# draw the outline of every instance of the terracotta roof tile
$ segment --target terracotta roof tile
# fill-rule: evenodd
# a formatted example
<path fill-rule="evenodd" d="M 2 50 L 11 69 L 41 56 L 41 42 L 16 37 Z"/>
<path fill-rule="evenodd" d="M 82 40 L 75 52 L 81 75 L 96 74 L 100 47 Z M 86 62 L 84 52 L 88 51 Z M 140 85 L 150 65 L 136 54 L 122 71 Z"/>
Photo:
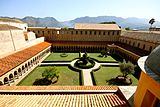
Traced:
<path fill-rule="evenodd" d="M 115 87 L 109 86 L 48 86 L 50 87 L 44 86 L 35 86 L 27 88 L 26 88 L 23 86 L 21 87 L 17 86 L 6 87 L 8 86 L 5 87 L 0 87 L 0 106 L 19 106 L 17 107 L 24 106 L 42 106 L 49 107 L 47 106 L 58 107 L 102 107 L 111 107 L 115 106 L 128 107 L 130 106 L 126 99 L 121 94 L 116 86 Z M 26 89 L 35 89 L 41 90 L 42 89 L 45 91 L 43 93 L 39 93 L 39 91 L 35 90 L 35 93 L 29 92 L 27 94 Z M 84 92 L 79 93 L 75 92 L 71 92 L 73 91 L 70 89 L 77 90 L 84 90 Z M 97 92 L 91 93 L 85 92 L 85 90 L 97 90 Z M 9 90 L 10 93 L 1 92 L 4 91 L 6 89 L 8 89 L 8 87 L 13 90 L 11 91 Z M 65 91 L 57 93 L 53 90 L 55 89 L 56 90 L 65 90 Z M 109 89 L 115 90 L 117 91 L 107 92 L 107 90 L 111 90 Z M 19 93 L 13 91 L 18 89 L 19 91 Z M 52 92 L 48 93 L 46 92 L 50 91 L 48 89 L 50 89 L 51 89 Z M 64 92 L 68 90 L 70 90 L 70 92 L 66 93 Z M 102 90 L 106 90 L 106 92 L 101 92 Z M 22 89 L 25 88 L 25 90 Z M 46 89 L 48 90 L 45 90 L 43 89 Z"/>
<path fill-rule="evenodd" d="M 119 26 L 116 24 L 90 24 L 80 23 L 76 23 L 75 25 L 75 29 L 83 29 L 96 30 L 120 30 Z"/>
<path fill-rule="evenodd" d="M 18 52 L 8 56 L 0 59 L 0 76 L 4 74 L 17 66 L 29 59 L 40 52 L 46 48 L 50 46 L 50 43 L 44 42 L 42 43 L 41 43 L 37 45 L 33 46 Z"/>

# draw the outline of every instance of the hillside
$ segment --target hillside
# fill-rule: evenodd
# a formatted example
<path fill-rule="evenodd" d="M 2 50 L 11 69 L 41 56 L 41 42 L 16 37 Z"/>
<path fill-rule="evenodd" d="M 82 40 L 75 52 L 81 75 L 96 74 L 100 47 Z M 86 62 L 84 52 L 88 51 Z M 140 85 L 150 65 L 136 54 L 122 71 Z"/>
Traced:
<path fill-rule="evenodd" d="M 91 17 L 87 17 L 89 16 L 77 18 L 76 19 L 62 22 L 60 22 L 54 18 L 52 17 L 38 18 L 30 16 L 28 16 L 21 19 L 19 18 L 10 18 L 11 19 L 19 20 L 29 24 L 27 25 L 30 27 L 56 27 L 60 28 L 67 27 L 74 27 L 75 23 L 93 23 L 110 22 L 115 21 L 117 24 L 123 28 L 130 27 L 132 29 L 148 29 L 150 26 L 148 22 L 149 22 L 149 19 L 139 18 L 132 17 L 128 18 L 125 18 L 113 16 L 105 16 Z M 153 25 L 153 27 L 158 26 L 160 27 L 160 22 L 156 21 Z M 9 19 L 9 17 L 5 17 L 7 18 Z"/>

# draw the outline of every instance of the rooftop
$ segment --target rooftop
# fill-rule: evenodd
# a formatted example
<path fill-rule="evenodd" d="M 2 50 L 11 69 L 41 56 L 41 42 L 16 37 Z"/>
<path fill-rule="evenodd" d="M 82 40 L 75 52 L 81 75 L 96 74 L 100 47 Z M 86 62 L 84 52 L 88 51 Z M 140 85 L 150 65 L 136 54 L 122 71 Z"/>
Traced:
<path fill-rule="evenodd" d="M 0 24 L 0 31 L 3 30 L 11 30 L 9 29 L 16 30 L 23 30 L 17 27 L 5 24 Z"/>
<path fill-rule="evenodd" d="M 44 42 L 41 43 L 36 45 L 25 49 L 21 51 L 17 52 L 13 54 L 0 59 L 0 76 L 1 76 L 17 66 L 29 59 L 40 52 L 46 48 L 50 46 L 50 43 Z"/>
<path fill-rule="evenodd" d="M 8 90 L 8 93 L 7 90 L 8 86 L 5 87 L 0 87 L 0 101 L 1 99 L 0 105 L 3 106 L 43 106 L 63 107 L 61 106 L 68 107 L 93 107 L 103 107 L 116 106 L 129 107 L 129 104 L 122 94 L 118 87 L 102 86 L 56 86 L 51 86 L 49 87 L 45 86 L 41 87 L 37 86 L 31 87 L 25 86 L 19 87 L 21 86 L 12 86 L 8 88 L 15 90 L 13 91 Z M 43 90 L 40 89 L 42 88 Z M 32 90 L 27 90 L 30 89 Z M 68 93 L 67 91 L 68 89 Z"/>
<path fill-rule="evenodd" d="M 90 30 L 120 30 L 119 26 L 116 24 L 90 24 L 80 23 L 76 23 L 75 25 L 75 29 L 79 29 Z"/>

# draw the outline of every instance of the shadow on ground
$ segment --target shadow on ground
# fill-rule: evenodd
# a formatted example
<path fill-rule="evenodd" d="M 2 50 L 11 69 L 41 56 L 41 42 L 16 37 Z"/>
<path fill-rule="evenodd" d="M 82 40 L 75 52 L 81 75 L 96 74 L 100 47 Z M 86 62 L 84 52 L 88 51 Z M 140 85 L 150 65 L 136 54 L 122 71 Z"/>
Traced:
<path fill-rule="evenodd" d="M 57 81 L 52 82 L 51 80 L 48 80 L 45 78 L 41 79 L 36 79 L 34 83 L 32 84 L 35 85 L 50 85 L 56 83 Z"/>
<path fill-rule="evenodd" d="M 124 79 L 116 77 L 117 78 L 113 78 L 109 80 L 106 80 L 106 83 L 108 83 L 108 85 L 124 85 L 122 86 L 127 85 L 131 85 L 132 84 L 132 80 L 130 79 Z"/>

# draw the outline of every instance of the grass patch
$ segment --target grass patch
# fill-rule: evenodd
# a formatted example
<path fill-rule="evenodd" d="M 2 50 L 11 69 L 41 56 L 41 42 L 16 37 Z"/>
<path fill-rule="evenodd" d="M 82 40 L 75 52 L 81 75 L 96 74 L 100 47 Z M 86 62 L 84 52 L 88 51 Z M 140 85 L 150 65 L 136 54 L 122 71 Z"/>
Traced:
<path fill-rule="evenodd" d="M 43 61 L 70 61 L 74 59 L 74 58 L 78 58 L 79 57 L 79 53 L 65 53 L 68 55 L 66 57 L 62 57 L 62 53 L 52 53 Z"/>
<path fill-rule="evenodd" d="M 60 74 L 58 82 L 57 82 L 53 84 L 50 85 L 54 86 L 60 85 L 64 86 L 62 85 L 67 85 L 71 86 L 73 85 L 77 85 L 81 84 L 79 82 L 79 72 L 76 72 L 71 70 L 66 66 L 56 66 L 58 72 L 59 70 Z M 22 86 L 32 86 L 36 79 L 40 79 L 44 78 L 42 76 L 42 74 L 44 70 L 47 66 L 43 67 L 38 67 L 36 68 L 27 76 L 17 85 Z"/>
<path fill-rule="evenodd" d="M 75 58 L 78 58 L 79 57 L 79 53 L 65 53 L 68 55 L 65 57 L 60 56 L 63 54 L 61 53 L 52 53 L 43 61 L 71 61 Z M 111 61 L 116 62 L 116 60 L 110 56 L 104 57 L 100 57 L 101 54 L 99 53 L 88 53 L 89 55 L 89 57 L 96 59 L 99 61 Z"/>
<path fill-rule="evenodd" d="M 100 57 L 101 54 L 99 53 L 89 53 L 89 55 L 90 57 L 98 60 L 99 61 L 111 61 L 116 62 L 116 60 L 110 56 L 104 57 Z"/>
<path fill-rule="evenodd" d="M 107 85 L 114 85 L 116 84 L 111 84 L 108 82 L 107 81 L 113 78 L 115 78 L 119 75 L 121 75 L 120 68 L 118 67 L 101 67 L 101 69 L 97 70 L 99 71 L 94 72 L 94 76 L 96 84 L 96 85 L 100 86 Z M 134 86 L 138 84 L 138 80 L 132 75 L 128 75 L 132 80 L 132 84 L 130 84 Z"/>

